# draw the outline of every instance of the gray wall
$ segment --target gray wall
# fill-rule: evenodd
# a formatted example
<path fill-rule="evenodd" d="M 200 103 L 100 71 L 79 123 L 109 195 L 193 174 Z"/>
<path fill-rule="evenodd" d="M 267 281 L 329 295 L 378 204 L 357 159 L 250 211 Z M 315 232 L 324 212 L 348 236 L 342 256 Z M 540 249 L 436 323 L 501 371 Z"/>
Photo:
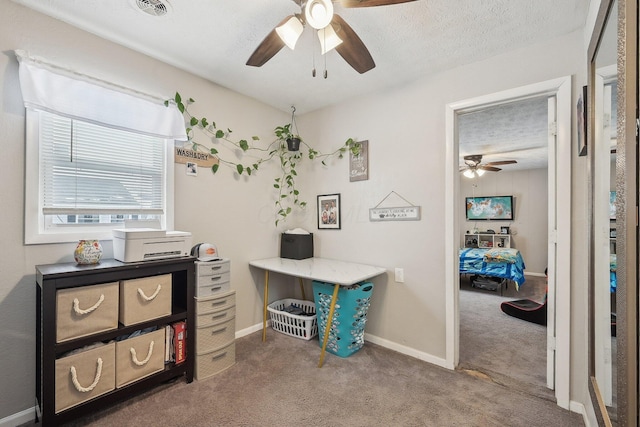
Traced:
<path fill-rule="evenodd" d="M 499 226 L 509 226 L 511 235 L 511 246 L 518 249 L 522 254 L 526 268 L 525 273 L 530 273 L 542 275 L 547 264 L 547 228 L 548 220 L 547 209 L 548 205 L 547 196 L 547 169 L 531 169 L 533 170 L 488 172 L 478 179 L 468 179 L 461 176 L 461 197 L 476 196 L 513 195 L 515 208 L 514 215 L 515 220 L 511 222 L 491 221 L 467 221 L 464 212 L 460 213 L 461 234 L 476 227 L 480 230 L 493 229 L 499 233 Z M 465 236 L 461 235 L 461 245 Z"/>
<path fill-rule="evenodd" d="M 298 126 L 304 137 L 326 151 L 350 137 L 370 140 L 370 180 L 350 184 L 347 160 L 339 160 L 327 167 L 303 162 L 300 167 L 300 188 L 309 205 L 308 212 L 293 216 L 288 223 L 276 229 L 273 224 L 273 167 L 262 168 L 258 176 L 247 179 L 220 172 L 215 177 L 201 171 L 196 178 L 176 171 L 176 229 L 192 231 L 195 241 L 214 241 L 223 255 L 232 259 L 232 286 L 237 293 L 237 329 L 246 332 L 260 323 L 262 314 L 262 274 L 247 267 L 248 260 L 278 255 L 278 235 L 283 229 L 302 226 L 316 233 L 316 255 L 375 264 L 392 271 L 395 266 L 405 268 L 405 284 L 394 283 L 391 274 L 377 278 L 367 332 L 389 346 L 427 360 L 441 361 L 445 356 L 444 222 L 445 104 L 566 75 L 580 75 L 573 89 L 583 86 L 585 60 L 582 32 L 573 34 L 433 76 L 299 117 Z M 290 116 L 179 70 L 76 29 L 5 0 L 0 0 L 0 102 L 0 139 L 3 149 L 2 186 L 0 193 L 3 204 L 1 229 L 4 242 L 0 249 L 0 360 L 4 361 L 0 376 L 0 419 L 33 407 L 35 376 L 35 288 L 34 265 L 72 261 L 73 244 L 27 246 L 23 245 L 24 113 L 17 77 L 17 62 L 10 51 L 21 48 L 87 74 L 156 95 L 171 96 L 176 90 L 197 100 L 193 113 L 210 116 L 242 139 L 257 134 L 267 139 L 274 126 L 288 122 Z M 586 392 L 586 279 L 575 273 L 572 288 L 572 400 L 586 402 Z M 422 221 L 370 223 L 367 210 L 375 206 L 392 190 L 422 208 Z M 586 257 L 586 222 L 582 218 L 586 201 L 585 158 L 580 158 L 572 168 L 574 179 L 574 264 L 581 265 Z M 330 193 L 342 193 L 342 230 L 316 230 L 315 195 Z M 270 294 L 271 301 L 292 294 L 294 281 L 275 275 Z M 111 242 L 103 242 L 107 256 L 111 255 Z"/>

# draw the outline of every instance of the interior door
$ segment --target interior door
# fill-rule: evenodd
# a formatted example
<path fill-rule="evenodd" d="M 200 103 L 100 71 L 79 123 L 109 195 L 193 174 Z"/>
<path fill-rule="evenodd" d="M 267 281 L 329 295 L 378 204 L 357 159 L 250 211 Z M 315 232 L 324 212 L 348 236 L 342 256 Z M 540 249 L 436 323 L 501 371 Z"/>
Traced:
<path fill-rule="evenodd" d="M 557 189 L 557 112 L 556 97 L 554 96 L 548 98 L 548 200 L 548 254 L 547 277 L 548 277 L 547 294 L 547 387 L 554 390 L 555 382 L 556 333 L 555 330 L 555 306 L 557 243 L 557 208 L 556 203 Z"/>

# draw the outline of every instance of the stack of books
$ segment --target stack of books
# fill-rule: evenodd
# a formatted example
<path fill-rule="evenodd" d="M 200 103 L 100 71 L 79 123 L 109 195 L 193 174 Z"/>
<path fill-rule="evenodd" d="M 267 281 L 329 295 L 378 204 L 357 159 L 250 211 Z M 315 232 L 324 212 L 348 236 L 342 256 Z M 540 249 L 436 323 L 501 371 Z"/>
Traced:
<path fill-rule="evenodd" d="M 173 362 L 177 364 L 184 362 L 186 359 L 186 321 L 180 321 L 165 327 L 166 338 L 165 355 L 165 363 Z"/>

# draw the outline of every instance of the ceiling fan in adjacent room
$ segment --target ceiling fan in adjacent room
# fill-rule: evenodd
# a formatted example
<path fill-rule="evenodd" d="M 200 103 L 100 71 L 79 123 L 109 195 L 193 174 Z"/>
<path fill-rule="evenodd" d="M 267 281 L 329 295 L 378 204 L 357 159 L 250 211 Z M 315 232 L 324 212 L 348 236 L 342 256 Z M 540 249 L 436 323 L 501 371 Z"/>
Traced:
<path fill-rule="evenodd" d="M 464 159 L 465 166 L 461 167 L 460 170 L 466 178 L 481 177 L 486 171 L 497 172 L 503 169 L 494 166 L 500 165 L 513 164 L 518 162 L 515 160 L 509 160 L 481 163 L 483 155 L 466 155 Z"/>
<path fill-rule="evenodd" d="M 333 0 L 291 0 L 301 7 L 301 13 L 287 16 L 269 33 L 256 49 L 248 60 L 246 65 L 260 67 L 268 61 L 286 45 L 293 50 L 306 25 L 310 26 L 318 35 L 323 55 L 334 48 L 348 64 L 361 74 L 375 68 L 375 63 L 367 48 L 359 37 L 343 18 L 333 12 Z M 349 8 L 372 7 L 390 5 L 409 2 L 417 0 L 336 0 L 342 7 Z"/>

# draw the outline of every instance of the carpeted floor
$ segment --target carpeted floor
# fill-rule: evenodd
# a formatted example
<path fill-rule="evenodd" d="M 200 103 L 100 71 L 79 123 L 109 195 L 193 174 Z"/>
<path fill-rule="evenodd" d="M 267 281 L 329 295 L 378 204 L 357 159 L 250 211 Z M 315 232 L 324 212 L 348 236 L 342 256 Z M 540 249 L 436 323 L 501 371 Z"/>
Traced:
<path fill-rule="evenodd" d="M 237 364 L 218 375 L 188 384 L 181 380 L 164 385 L 135 398 L 73 423 L 74 426 L 133 426 L 152 425 L 175 426 L 334 426 L 478 426 L 487 427 L 584 426 L 581 416 L 561 409 L 553 402 L 504 385 L 485 376 L 460 370 L 450 371 L 369 343 L 358 352 L 345 359 L 328 353 L 323 368 L 316 368 L 320 351 L 317 339 L 306 341 L 284 335 L 269 329 L 267 342 L 261 342 L 261 331 L 236 340 Z"/>
<path fill-rule="evenodd" d="M 528 298 L 538 302 L 542 301 L 545 293 L 546 285 L 544 277 L 527 276 L 525 282 L 518 292 L 512 284 L 501 292 L 472 288 L 468 277 L 460 277 L 460 351 L 459 368 L 477 370 L 490 376 L 493 380 L 538 396 L 549 399 L 554 399 L 553 391 L 546 387 L 546 332 L 546 327 L 518 319 L 507 315 L 500 310 L 500 304 L 505 301 Z"/>

